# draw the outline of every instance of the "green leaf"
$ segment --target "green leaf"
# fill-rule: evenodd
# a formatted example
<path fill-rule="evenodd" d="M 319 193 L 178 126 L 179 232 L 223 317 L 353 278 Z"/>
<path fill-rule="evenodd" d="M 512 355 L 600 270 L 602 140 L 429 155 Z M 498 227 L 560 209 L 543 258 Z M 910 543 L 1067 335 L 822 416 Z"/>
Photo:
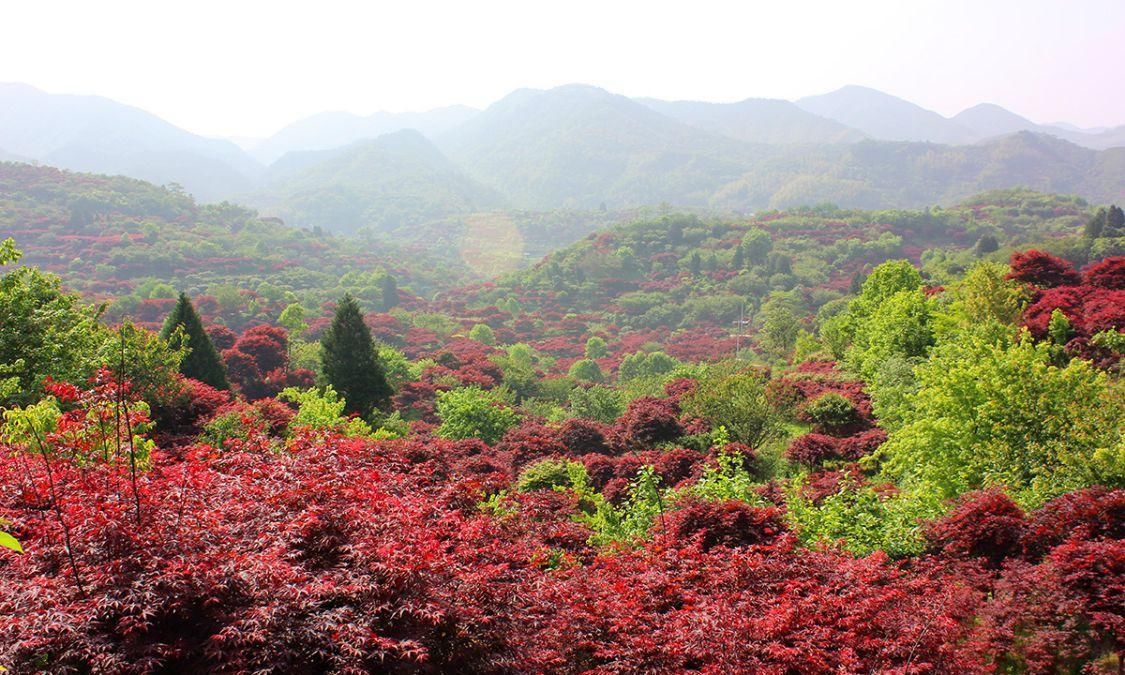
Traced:
<path fill-rule="evenodd" d="M 24 550 L 18 541 L 10 535 L 4 532 L 0 531 L 0 547 L 7 548 L 23 555 Z"/>

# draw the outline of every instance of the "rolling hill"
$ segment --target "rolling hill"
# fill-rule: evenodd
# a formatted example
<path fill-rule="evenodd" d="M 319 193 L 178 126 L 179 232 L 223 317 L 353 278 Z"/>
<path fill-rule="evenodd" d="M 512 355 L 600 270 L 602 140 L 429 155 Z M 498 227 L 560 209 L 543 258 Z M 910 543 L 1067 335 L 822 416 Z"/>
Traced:
<path fill-rule="evenodd" d="M 49 94 L 23 84 L 2 84 L 0 88 L 0 148 L 10 156 L 29 159 L 61 168 L 110 174 L 121 174 L 160 184 L 177 183 L 201 200 L 213 200 L 250 187 L 261 170 L 260 165 L 232 142 L 201 137 L 179 128 L 147 112 L 102 97 Z"/>
<path fill-rule="evenodd" d="M 796 101 L 796 105 L 806 111 L 859 130 L 872 138 L 893 141 L 925 141 L 950 144 L 968 143 L 976 139 L 976 135 L 965 127 L 936 113 L 904 100 L 867 87 L 849 85 L 830 93 L 802 98 Z"/>
<path fill-rule="evenodd" d="M 628 98 L 586 85 L 570 85 L 546 91 L 520 89 L 440 138 L 437 142 L 450 158 L 464 167 L 476 178 L 507 194 L 515 206 L 530 208 L 621 206 L 667 202 L 686 205 L 703 205 L 717 186 L 738 176 L 756 152 L 751 145 L 700 130 L 670 118 Z"/>
<path fill-rule="evenodd" d="M 863 133 L 834 121 L 805 111 L 789 101 L 751 98 L 739 102 L 726 104 L 692 101 L 665 101 L 654 99 L 636 99 L 642 104 L 666 116 L 705 131 L 751 143 L 782 144 L 855 142 L 865 137 Z"/>
<path fill-rule="evenodd" d="M 503 201 L 499 194 L 477 183 L 449 161 L 432 143 L 416 131 L 404 130 L 354 144 L 341 150 L 313 153 L 310 161 L 302 161 L 301 153 L 291 153 L 288 160 L 272 172 L 273 178 L 266 187 L 247 197 L 247 201 L 271 215 L 275 215 L 294 225 L 305 227 L 317 226 L 340 232 L 352 232 L 364 228 L 375 232 L 386 231 L 451 215 L 489 209 L 501 205 Z"/>
<path fill-rule="evenodd" d="M 361 140 L 372 139 L 385 134 L 406 129 L 413 129 L 431 138 L 457 126 L 474 116 L 479 111 L 465 106 L 449 106 L 424 112 L 395 113 L 379 112 L 369 116 L 362 116 L 346 112 L 324 112 L 292 123 L 253 148 L 252 154 L 265 164 L 272 164 L 290 152 L 324 150 L 342 147 Z"/>

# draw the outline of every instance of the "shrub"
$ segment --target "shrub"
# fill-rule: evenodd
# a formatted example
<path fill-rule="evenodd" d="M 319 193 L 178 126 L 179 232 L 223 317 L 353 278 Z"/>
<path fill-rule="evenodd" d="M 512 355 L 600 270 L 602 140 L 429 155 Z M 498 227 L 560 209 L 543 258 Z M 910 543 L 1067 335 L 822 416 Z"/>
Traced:
<path fill-rule="evenodd" d="M 557 433 L 558 438 L 570 456 L 580 456 L 592 453 L 597 454 L 609 454 L 611 451 L 607 441 L 608 427 L 595 421 L 584 419 L 568 419 L 562 423 Z"/>
<path fill-rule="evenodd" d="M 1084 281 L 1086 285 L 1111 290 L 1125 290 L 1125 256 L 1118 256 L 1105 259 L 1086 268 L 1083 272 Z"/>
<path fill-rule="evenodd" d="M 841 394 L 834 392 L 827 392 L 815 398 L 807 401 L 801 407 L 800 414 L 803 419 L 816 425 L 827 433 L 848 427 L 857 423 L 860 418 L 854 404 Z"/>
<path fill-rule="evenodd" d="M 1021 253 L 1017 252 L 1012 254 L 1009 265 L 1011 269 L 1008 278 L 1042 288 L 1077 285 L 1080 281 L 1079 275 L 1068 262 L 1047 253 L 1036 250 L 1029 250 Z"/>
<path fill-rule="evenodd" d="M 792 462 L 809 466 L 814 466 L 827 461 L 841 458 L 840 447 L 841 443 L 840 439 L 818 433 L 807 433 L 795 439 L 785 451 L 785 457 Z"/>
<path fill-rule="evenodd" d="M 617 424 L 620 442 L 623 447 L 629 449 L 647 448 L 675 440 L 684 433 L 679 421 L 679 410 L 675 403 L 669 400 L 650 397 L 641 397 L 631 402 Z"/>
<path fill-rule="evenodd" d="M 1024 555 L 1034 561 L 1039 560 L 1053 549 L 1069 540 L 1090 541 L 1103 538 L 1116 539 L 1125 539 L 1125 489 L 1112 490 L 1100 486 L 1096 486 L 1057 497 L 1031 513 L 1021 542 Z"/>
<path fill-rule="evenodd" d="M 1005 560 L 1019 555 L 1021 541 L 1027 524 L 1024 512 L 1008 495 L 998 489 L 968 493 L 962 496 L 953 510 L 947 515 L 928 524 L 925 529 L 925 534 L 931 550 L 950 557 L 983 558 L 991 567 L 997 567 Z"/>
<path fill-rule="evenodd" d="M 712 501 L 696 499 L 689 499 L 667 517 L 667 533 L 669 538 L 680 545 L 698 546 L 701 551 L 708 551 L 717 546 L 736 548 L 755 545 L 771 545 L 787 531 L 781 511 L 775 507 L 756 507 L 737 500 Z"/>
<path fill-rule="evenodd" d="M 544 459 L 529 466 L 520 474 L 517 484 L 517 489 L 521 492 L 528 492 L 538 490 L 547 490 L 585 487 L 588 483 L 585 467 L 581 463 L 562 459 Z"/>
<path fill-rule="evenodd" d="M 520 415 L 503 401 L 498 393 L 483 390 L 474 386 L 438 393 L 436 410 L 441 423 L 437 431 L 438 435 L 450 439 L 478 438 L 489 444 L 495 443 L 512 427 L 518 423 Z"/>

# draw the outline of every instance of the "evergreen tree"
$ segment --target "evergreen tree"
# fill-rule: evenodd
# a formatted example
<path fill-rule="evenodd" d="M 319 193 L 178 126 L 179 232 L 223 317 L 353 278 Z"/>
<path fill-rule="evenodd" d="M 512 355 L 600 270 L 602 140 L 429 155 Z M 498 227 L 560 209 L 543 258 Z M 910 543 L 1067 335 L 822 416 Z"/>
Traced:
<path fill-rule="evenodd" d="M 734 255 L 732 261 L 732 266 L 734 270 L 740 270 L 744 267 L 745 263 L 743 248 L 740 243 L 735 249 Z"/>
<path fill-rule="evenodd" d="M 336 391 L 343 395 L 347 403 L 346 412 L 367 416 L 376 409 L 386 406 L 393 391 L 386 379 L 384 371 L 376 355 L 370 331 L 364 322 L 359 306 L 350 294 L 346 294 L 337 306 L 333 322 L 322 338 L 321 345 L 322 369 L 326 380 Z"/>
<path fill-rule="evenodd" d="M 380 309 L 385 312 L 398 305 L 399 301 L 399 293 L 396 281 L 391 275 L 386 274 L 379 281 L 381 300 L 382 300 Z"/>
<path fill-rule="evenodd" d="M 1107 218 L 1107 212 L 1105 208 L 1100 209 L 1087 221 L 1084 232 L 1085 236 L 1090 239 L 1095 239 L 1102 236 L 1106 226 Z"/>
<path fill-rule="evenodd" d="M 221 390 L 230 389 L 222 361 L 210 338 L 204 329 L 200 318 L 187 296 L 181 292 L 176 305 L 164 323 L 161 333 L 162 338 L 171 341 L 175 338 L 177 327 L 182 327 L 182 336 L 186 341 L 188 352 L 180 364 L 180 372 L 185 376 L 199 381 Z"/>
<path fill-rule="evenodd" d="M 1111 205 L 1108 210 L 1106 217 L 1106 222 L 1104 236 L 1111 237 L 1118 237 L 1125 236 L 1125 210 L 1115 205 Z"/>

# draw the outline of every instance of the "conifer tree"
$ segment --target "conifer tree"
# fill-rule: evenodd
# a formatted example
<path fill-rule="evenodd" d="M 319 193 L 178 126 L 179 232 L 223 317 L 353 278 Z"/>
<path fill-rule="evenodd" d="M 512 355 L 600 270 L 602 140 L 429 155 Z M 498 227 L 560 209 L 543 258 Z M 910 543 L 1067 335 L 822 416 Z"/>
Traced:
<path fill-rule="evenodd" d="M 386 379 L 384 371 L 376 355 L 370 331 L 364 322 L 359 306 L 350 294 L 346 294 L 338 303 L 333 321 L 321 340 L 321 352 L 323 373 L 327 382 L 344 397 L 347 403 L 346 412 L 367 416 L 377 408 L 386 407 L 393 392 Z"/>
<path fill-rule="evenodd" d="M 203 327 L 202 322 L 186 294 L 181 293 L 176 305 L 164 323 L 160 336 L 167 340 L 176 340 L 176 327 L 182 327 L 182 335 L 187 344 L 188 352 L 181 362 L 180 371 L 183 375 L 222 390 L 229 389 L 229 385 L 221 358 Z"/>

